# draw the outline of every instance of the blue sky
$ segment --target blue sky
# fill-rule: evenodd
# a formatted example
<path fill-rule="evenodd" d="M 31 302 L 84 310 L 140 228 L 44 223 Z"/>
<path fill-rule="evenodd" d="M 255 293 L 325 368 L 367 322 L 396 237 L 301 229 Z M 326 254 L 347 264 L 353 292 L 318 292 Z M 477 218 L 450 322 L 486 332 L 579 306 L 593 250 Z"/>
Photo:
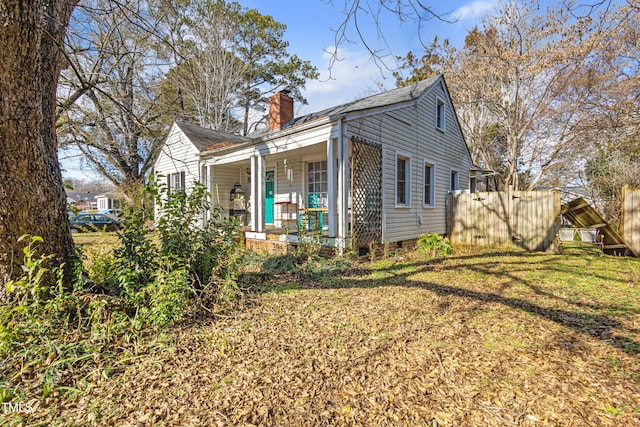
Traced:
<path fill-rule="evenodd" d="M 334 46 L 335 29 L 344 21 L 344 0 L 238 0 L 244 7 L 257 9 L 260 13 L 270 15 L 288 27 L 284 37 L 290 43 L 289 52 L 313 63 L 321 73 L 321 80 L 308 83 L 304 93 L 309 102 L 308 106 L 298 106 L 296 114 L 308 113 L 363 97 L 395 87 L 395 82 L 389 70 L 377 66 L 366 49 L 361 43 L 353 26 L 349 27 L 347 34 L 354 42 L 340 46 L 339 56 L 342 60 L 333 66 L 330 80 L 328 68 L 331 56 L 324 51 Z M 434 11 L 456 22 L 447 23 L 434 19 L 424 22 L 422 30 L 422 39 L 427 46 L 436 35 L 441 40 L 447 38 L 455 45 L 461 45 L 468 31 L 480 22 L 480 16 L 497 6 L 498 0 L 477 0 L 473 1 L 455 0 L 444 1 L 429 0 L 425 3 L 433 6 Z M 362 15 L 361 27 L 368 43 L 375 49 L 381 49 L 391 54 L 384 59 L 389 67 L 395 67 L 394 56 L 404 56 L 410 50 L 418 53 L 423 51 L 418 32 L 416 22 L 400 22 L 394 17 L 387 15 L 381 24 L 382 37 L 378 32 L 372 18 Z M 377 4 L 376 0 L 362 0 L 362 3 Z"/>

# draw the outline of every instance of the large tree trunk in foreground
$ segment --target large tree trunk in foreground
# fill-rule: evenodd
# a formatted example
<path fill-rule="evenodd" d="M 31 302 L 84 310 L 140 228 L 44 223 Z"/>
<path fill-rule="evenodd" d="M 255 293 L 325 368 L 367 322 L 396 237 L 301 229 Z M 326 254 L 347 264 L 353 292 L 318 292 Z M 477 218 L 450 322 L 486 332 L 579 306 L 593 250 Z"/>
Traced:
<path fill-rule="evenodd" d="M 62 54 L 60 50 L 71 12 L 78 0 L 0 0 L 0 288 L 0 300 L 6 297 L 4 283 L 21 274 L 22 250 L 26 242 L 16 243 L 22 234 L 40 235 L 45 241 L 38 248 L 39 255 L 54 254 L 53 266 L 65 261 L 69 269 L 73 248 L 66 208 L 66 198 L 57 156 L 57 142 L 54 123 L 56 100 L 56 90 Z"/>

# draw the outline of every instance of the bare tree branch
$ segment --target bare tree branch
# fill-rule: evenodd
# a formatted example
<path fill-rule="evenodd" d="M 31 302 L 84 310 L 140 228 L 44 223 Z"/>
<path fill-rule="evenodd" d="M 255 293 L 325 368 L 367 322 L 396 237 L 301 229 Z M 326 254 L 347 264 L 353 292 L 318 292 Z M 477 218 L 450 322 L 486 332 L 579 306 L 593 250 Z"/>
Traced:
<path fill-rule="evenodd" d="M 456 19 L 450 19 L 451 11 L 439 13 L 431 6 L 420 0 L 344 0 L 342 11 L 344 18 L 334 31 L 334 44 L 332 48 L 325 51 L 331 55 L 329 66 L 330 77 L 331 79 L 331 71 L 337 62 L 342 60 L 339 56 L 339 47 L 349 44 L 361 43 L 369 53 L 381 72 L 397 69 L 397 64 L 390 65 L 388 60 L 395 61 L 395 57 L 388 44 L 386 34 L 383 28 L 383 19 L 394 19 L 399 23 L 409 23 L 415 26 L 417 34 L 421 42 L 424 40 L 422 32 L 424 27 L 428 21 L 435 19 L 442 22 L 453 23 Z M 384 47 L 378 47 L 373 44 L 365 30 L 370 24 L 375 27 L 378 38 L 383 41 Z M 334 0 L 325 0 L 327 4 L 334 6 Z M 354 32 L 353 36 L 349 36 L 352 30 Z"/>

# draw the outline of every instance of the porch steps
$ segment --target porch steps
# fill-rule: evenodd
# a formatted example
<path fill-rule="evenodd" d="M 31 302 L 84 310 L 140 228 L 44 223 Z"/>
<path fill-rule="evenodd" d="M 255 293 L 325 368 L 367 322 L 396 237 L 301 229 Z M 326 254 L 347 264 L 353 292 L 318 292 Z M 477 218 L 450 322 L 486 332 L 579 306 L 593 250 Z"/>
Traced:
<path fill-rule="evenodd" d="M 246 239 L 245 245 L 247 249 L 256 252 L 265 252 L 272 255 L 283 255 L 287 253 L 287 243 L 277 240 L 278 236 L 279 235 L 275 235 L 276 238 L 274 239 L 267 233 L 267 240 Z"/>

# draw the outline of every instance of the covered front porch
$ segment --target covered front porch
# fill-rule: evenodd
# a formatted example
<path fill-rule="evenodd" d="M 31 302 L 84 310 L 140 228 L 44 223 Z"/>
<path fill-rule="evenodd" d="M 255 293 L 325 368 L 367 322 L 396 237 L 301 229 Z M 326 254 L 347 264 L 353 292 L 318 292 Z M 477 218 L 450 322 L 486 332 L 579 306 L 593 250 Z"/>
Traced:
<path fill-rule="evenodd" d="M 303 236 L 312 237 L 324 247 L 333 248 L 341 253 L 351 245 L 365 246 L 371 242 L 380 242 L 382 233 L 381 190 L 381 147 L 362 141 L 336 137 L 327 140 L 299 145 L 289 138 L 282 144 L 269 147 L 255 147 L 248 153 L 226 153 L 207 160 L 201 173 L 210 191 L 212 205 L 220 205 L 224 214 L 236 216 L 244 228 L 247 246 L 253 249 L 261 247 L 271 251 L 280 251 L 282 245 L 299 244 Z"/>

